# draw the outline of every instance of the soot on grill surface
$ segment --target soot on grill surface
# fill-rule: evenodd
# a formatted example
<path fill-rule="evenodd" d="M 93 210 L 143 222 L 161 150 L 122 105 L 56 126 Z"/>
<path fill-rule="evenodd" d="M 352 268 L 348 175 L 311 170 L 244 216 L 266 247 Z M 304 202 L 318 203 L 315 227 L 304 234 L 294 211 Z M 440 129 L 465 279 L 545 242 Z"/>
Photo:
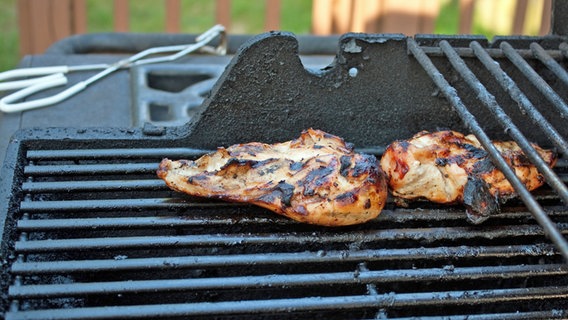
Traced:
<path fill-rule="evenodd" d="M 8 269 L 12 282 L 7 291 L 11 308 L 5 316 L 9 319 L 54 317 L 61 319 L 98 317 L 102 318 L 141 317 L 191 317 L 230 316 L 280 318 L 286 316 L 301 318 L 322 317 L 397 317 L 480 314 L 487 318 L 510 314 L 551 317 L 566 316 L 563 310 L 568 292 L 567 270 L 561 257 L 521 202 L 515 200 L 503 209 L 503 213 L 481 226 L 472 226 L 465 221 L 463 209 L 422 203 L 409 208 L 397 208 L 391 202 L 377 220 L 367 224 L 340 229 L 309 226 L 293 222 L 257 207 L 193 199 L 170 191 L 154 174 L 159 155 L 173 157 L 200 153 L 190 149 L 143 149 L 69 150 L 71 157 L 57 150 L 28 150 L 21 189 L 25 196 L 20 205 L 21 217 L 15 221 L 15 233 L 20 235 L 13 244 L 15 256 Z M 549 189 L 537 194 L 564 233 L 568 231 L 568 211 Z M 563 162 L 558 170 L 564 175 L 567 163 Z"/>

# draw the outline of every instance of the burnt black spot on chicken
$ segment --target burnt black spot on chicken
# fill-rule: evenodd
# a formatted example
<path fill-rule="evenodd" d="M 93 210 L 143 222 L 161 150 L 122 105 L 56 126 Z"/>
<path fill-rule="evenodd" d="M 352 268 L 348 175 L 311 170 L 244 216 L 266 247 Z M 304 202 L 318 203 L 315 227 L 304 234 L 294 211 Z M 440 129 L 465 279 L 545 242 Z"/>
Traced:
<path fill-rule="evenodd" d="M 488 153 L 484 150 L 467 143 L 461 143 L 458 145 L 468 151 L 467 158 L 471 158 L 480 159 L 487 157 Z"/>
<path fill-rule="evenodd" d="M 263 175 L 272 173 L 281 168 L 278 164 L 270 165 L 272 163 L 277 161 L 276 159 L 272 159 L 260 160 L 262 161 L 248 159 L 230 158 L 219 170 L 218 175 L 224 175 L 230 173 L 233 175 L 246 172 L 247 171 L 253 169 L 257 170 L 258 174 L 262 176 Z"/>
<path fill-rule="evenodd" d="M 270 191 L 258 197 L 258 200 L 263 202 L 273 204 L 277 202 L 275 201 L 279 198 L 283 208 L 291 206 L 291 201 L 294 194 L 294 186 L 284 181 L 280 181 L 277 185 L 273 187 Z"/>
<path fill-rule="evenodd" d="M 304 163 L 300 161 L 294 161 L 296 162 L 291 162 L 289 168 L 293 171 L 297 171 L 301 170 L 304 165 Z"/>
<path fill-rule="evenodd" d="M 251 144 L 242 145 L 236 150 L 231 151 L 229 154 L 233 157 L 238 157 L 242 155 L 243 154 L 247 154 L 254 157 L 259 153 L 263 151 L 264 151 L 264 145 L 262 144 L 251 143 Z"/>
<path fill-rule="evenodd" d="M 357 177 L 363 174 L 365 174 L 372 171 L 373 169 L 376 170 L 377 166 L 377 158 L 372 155 L 362 154 L 360 158 L 356 158 L 355 164 L 352 171 L 352 175 L 353 177 Z"/>
<path fill-rule="evenodd" d="M 463 157 L 465 156 L 459 155 L 455 155 L 457 156 L 452 156 L 445 158 L 447 164 L 456 164 L 459 166 L 460 166 L 466 162 L 466 158 Z"/>
<path fill-rule="evenodd" d="M 286 206 L 291 206 L 291 200 L 293 196 L 294 192 L 294 186 L 284 181 L 280 181 L 275 188 L 273 192 L 275 192 L 279 193 L 279 198 L 280 196 L 283 205 Z"/>
<path fill-rule="evenodd" d="M 257 168 L 261 168 L 271 163 L 277 162 L 277 159 L 265 159 L 267 160 L 257 161 L 252 161 L 251 159 L 251 167 L 255 169 Z M 270 166 L 278 170 L 279 166 Z"/>
<path fill-rule="evenodd" d="M 500 212 L 500 206 L 497 198 L 492 195 L 486 182 L 480 178 L 473 176 L 469 176 L 463 192 L 463 202 L 466 208 L 467 220 L 474 224 L 479 224 L 485 221 L 491 216 Z"/>
<path fill-rule="evenodd" d="M 261 176 L 268 174 L 271 174 L 275 172 L 281 168 L 281 165 L 277 163 L 276 164 L 266 165 L 260 166 L 258 169 L 258 174 Z"/>
<path fill-rule="evenodd" d="M 354 192 L 347 192 L 337 196 L 336 199 L 339 203 L 344 204 L 351 204 L 357 201 L 358 197 Z"/>
<path fill-rule="evenodd" d="M 340 173 L 341 175 L 346 177 L 347 176 L 349 172 L 348 170 L 351 165 L 351 158 L 353 157 L 347 156 L 341 156 L 340 159 Z"/>
<path fill-rule="evenodd" d="M 511 157 L 511 161 L 514 166 L 532 166 L 532 164 L 528 158 L 524 154 L 520 153 L 519 154 L 515 154 L 515 156 Z"/>
<path fill-rule="evenodd" d="M 196 175 L 188 177 L 187 182 L 191 184 L 195 182 L 196 181 L 203 181 L 208 179 L 208 176 L 204 175 Z"/>
<path fill-rule="evenodd" d="M 476 175 L 477 175 L 485 173 L 489 173 L 496 169 L 494 165 L 489 158 L 486 158 L 474 164 L 471 174 Z"/>
<path fill-rule="evenodd" d="M 244 175 L 251 170 L 251 168 L 259 161 L 250 160 L 246 160 L 234 158 L 231 158 L 217 171 L 214 174 L 218 176 L 231 177 Z"/>
<path fill-rule="evenodd" d="M 328 166 L 321 166 L 317 169 L 310 171 L 306 176 L 299 184 L 304 187 L 304 192 L 302 193 L 306 196 L 312 196 L 315 194 L 315 190 L 324 184 L 328 181 L 327 177 L 332 174 L 334 170 L 337 165 L 337 160 L 332 159 Z"/>
<path fill-rule="evenodd" d="M 244 165 L 248 165 L 253 166 L 251 165 L 257 161 L 243 159 L 235 158 L 231 158 L 221 167 L 221 171 L 222 170 L 227 167 L 229 167 L 235 165 L 241 166 Z"/>

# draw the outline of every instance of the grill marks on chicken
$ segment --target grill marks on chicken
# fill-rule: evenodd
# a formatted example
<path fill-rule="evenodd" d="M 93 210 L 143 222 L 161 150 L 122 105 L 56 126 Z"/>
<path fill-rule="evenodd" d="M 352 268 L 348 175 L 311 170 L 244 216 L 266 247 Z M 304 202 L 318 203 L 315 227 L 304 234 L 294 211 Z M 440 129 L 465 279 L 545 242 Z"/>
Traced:
<path fill-rule="evenodd" d="M 446 204 L 461 203 L 466 204 L 469 221 L 476 223 L 482 222 L 491 214 L 499 211 L 499 200 L 505 200 L 515 195 L 515 191 L 502 172 L 493 166 L 485 150 L 473 135 L 465 135 L 454 131 L 442 131 L 431 133 L 424 130 L 410 139 L 396 141 L 388 146 L 381 160 L 381 166 L 387 176 L 388 185 L 396 198 L 409 200 L 426 199 L 433 202 Z M 507 141 L 494 141 L 493 143 L 529 191 L 537 188 L 544 184 L 544 178 L 533 164 L 529 161 L 515 142 Z M 553 167 L 557 158 L 553 151 L 543 149 L 533 143 L 533 146 L 549 166 Z"/>
<path fill-rule="evenodd" d="M 268 144 L 256 142 L 234 145 L 227 148 L 221 148 L 194 161 L 188 160 L 173 161 L 165 158 L 160 164 L 157 174 L 174 190 L 196 196 L 214 198 L 230 201 L 250 203 L 266 208 L 300 222 L 329 226 L 338 226 L 362 223 L 377 217 L 385 205 L 387 197 L 386 181 L 377 159 L 371 155 L 355 153 L 351 145 L 344 142 L 341 138 L 318 130 L 308 129 L 297 139 L 277 144 Z"/>
<path fill-rule="evenodd" d="M 330 226 L 352 225 L 365 222 L 378 216 L 386 203 L 388 183 L 396 203 L 421 199 L 444 204 L 465 204 L 469 221 L 479 223 L 500 210 L 499 202 L 515 196 L 515 191 L 502 173 L 494 167 L 483 147 L 473 135 L 464 135 L 456 131 L 420 132 L 410 139 L 396 141 L 388 146 L 379 164 L 375 156 L 355 153 L 351 145 L 347 144 L 340 138 L 318 130 L 308 129 L 297 139 L 272 145 L 256 142 L 234 145 L 227 148 L 221 148 L 194 161 L 164 159 L 160 164 L 157 174 L 174 190 L 197 196 L 255 204 L 301 222 Z M 516 143 L 509 141 L 493 141 L 495 146 L 530 192 L 544 184 L 544 178 L 527 158 Z M 555 165 L 557 158 L 555 152 L 532 145 L 550 167 Z"/>

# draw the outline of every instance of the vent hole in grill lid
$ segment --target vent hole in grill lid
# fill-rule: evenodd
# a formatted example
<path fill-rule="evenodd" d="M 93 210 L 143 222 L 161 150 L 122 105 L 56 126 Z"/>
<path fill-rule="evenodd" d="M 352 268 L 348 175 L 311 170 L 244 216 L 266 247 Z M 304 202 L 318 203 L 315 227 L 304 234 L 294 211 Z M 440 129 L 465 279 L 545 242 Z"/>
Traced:
<path fill-rule="evenodd" d="M 149 110 L 150 120 L 153 121 L 170 121 L 175 120 L 175 116 L 170 106 L 164 104 L 150 103 L 148 106 Z"/>
<path fill-rule="evenodd" d="M 213 76 L 209 74 L 198 73 L 184 74 L 160 73 L 150 72 L 147 76 L 147 82 L 149 87 L 155 89 L 163 91 L 176 93 L 180 92 L 189 87 L 195 84 L 203 81 L 208 80 L 213 78 Z"/>

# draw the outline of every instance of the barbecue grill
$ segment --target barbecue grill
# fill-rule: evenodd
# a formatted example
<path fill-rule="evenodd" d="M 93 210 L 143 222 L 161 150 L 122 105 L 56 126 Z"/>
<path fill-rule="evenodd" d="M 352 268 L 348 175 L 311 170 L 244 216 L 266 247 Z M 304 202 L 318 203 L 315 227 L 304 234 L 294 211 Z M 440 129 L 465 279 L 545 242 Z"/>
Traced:
<path fill-rule="evenodd" d="M 134 70 L 130 80 L 136 96 L 131 102 L 155 113 L 133 112 L 132 120 L 147 123 L 126 129 L 109 126 L 96 128 L 70 127 L 23 129 L 14 134 L 7 149 L 2 174 L 0 213 L 2 236 L 2 312 L 6 319 L 220 318 L 312 319 L 319 318 L 423 319 L 445 317 L 451 319 L 537 319 L 568 318 L 568 221 L 567 100 L 568 32 L 560 17 L 568 17 L 568 3 L 555 1 L 552 34 L 544 37 L 497 37 L 491 42 L 476 36 L 391 35 L 345 34 L 334 43 L 335 59 L 324 69 L 305 68 L 313 61 L 305 57 L 294 35 L 283 32 L 264 33 L 243 43 L 225 67 L 211 66 L 198 71 L 183 65 L 144 66 Z M 295 138 L 306 127 L 322 129 L 355 144 L 358 151 L 380 155 L 391 140 L 406 138 L 421 130 L 452 129 L 476 135 L 511 182 L 518 185 L 487 139 L 515 139 L 546 177 L 547 185 L 531 194 L 517 185 L 518 198 L 504 203 L 501 212 L 480 225 L 467 224 L 463 207 L 416 202 L 403 209 L 390 201 L 379 218 L 362 225 L 337 228 L 325 228 L 297 223 L 257 207 L 189 197 L 169 190 L 154 174 L 162 157 L 193 159 L 219 146 L 251 141 L 276 142 Z M 147 93 L 180 81 L 210 88 L 180 92 L 202 101 L 191 107 L 177 99 L 168 103 L 167 94 Z M 548 170 L 529 145 L 528 141 L 558 150 L 560 157 L 555 170 Z"/>

